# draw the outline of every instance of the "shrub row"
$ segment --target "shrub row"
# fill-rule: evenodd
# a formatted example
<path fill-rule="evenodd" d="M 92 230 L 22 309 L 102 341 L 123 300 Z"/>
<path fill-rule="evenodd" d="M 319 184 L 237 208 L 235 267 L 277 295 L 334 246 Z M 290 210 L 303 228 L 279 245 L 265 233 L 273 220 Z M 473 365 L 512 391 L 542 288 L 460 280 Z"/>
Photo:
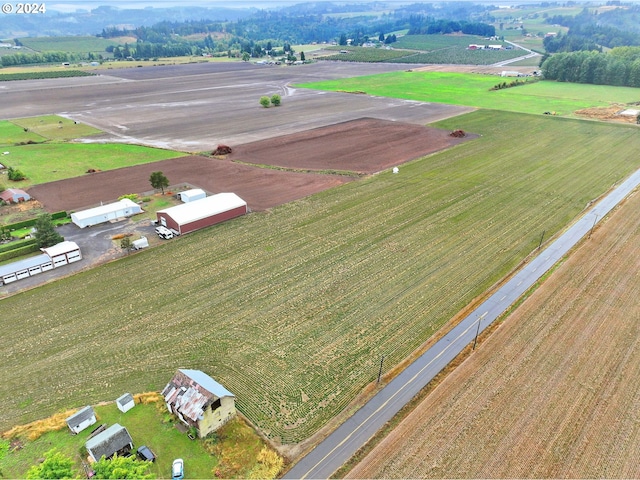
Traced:
<path fill-rule="evenodd" d="M 21 241 L 13 242 L 0 246 L 0 263 L 11 259 L 16 258 L 35 252 L 39 250 L 35 239 L 30 239 Z M 2 251 L 5 247 L 9 247 L 10 245 L 13 249 L 6 251 Z"/>
<path fill-rule="evenodd" d="M 5 225 L 1 228 L 5 230 L 11 231 L 23 228 L 31 227 L 35 225 L 36 219 L 32 219 Z M 52 214 L 51 215 L 52 220 L 55 220 L 67 217 L 68 215 L 66 211 L 60 211 Z"/>

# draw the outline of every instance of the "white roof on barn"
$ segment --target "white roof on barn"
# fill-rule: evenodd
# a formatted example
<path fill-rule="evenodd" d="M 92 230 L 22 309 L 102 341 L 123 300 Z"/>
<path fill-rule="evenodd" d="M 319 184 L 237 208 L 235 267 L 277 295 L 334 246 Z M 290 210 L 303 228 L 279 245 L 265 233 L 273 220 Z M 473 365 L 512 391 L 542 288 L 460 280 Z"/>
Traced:
<path fill-rule="evenodd" d="M 102 215 L 106 215 L 112 212 L 116 212 L 123 209 L 129 208 L 133 208 L 135 212 L 141 212 L 141 207 L 130 199 L 125 198 L 116 202 L 82 211 L 76 212 L 72 214 L 78 221 L 91 218 Z"/>
<path fill-rule="evenodd" d="M 79 246 L 75 242 L 69 241 L 64 241 L 53 246 L 46 248 L 41 248 L 41 252 L 42 251 L 52 258 L 56 256 L 68 253 L 74 251 L 79 250 Z"/>
<path fill-rule="evenodd" d="M 10 263 L 4 265 L 0 265 L 0 277 L 41 265 L 52 261 L 49 256 L 43 253 L 39 255 Z"/>
<path fill-rule="evenodd" d="M 186 224 L 231 210 L 242 206 L 246 207 L 247 203 L 234 193 L 220 193 L 211 196 L 158 211 L 158 213 L 165 213 L 180 225 Z"/>

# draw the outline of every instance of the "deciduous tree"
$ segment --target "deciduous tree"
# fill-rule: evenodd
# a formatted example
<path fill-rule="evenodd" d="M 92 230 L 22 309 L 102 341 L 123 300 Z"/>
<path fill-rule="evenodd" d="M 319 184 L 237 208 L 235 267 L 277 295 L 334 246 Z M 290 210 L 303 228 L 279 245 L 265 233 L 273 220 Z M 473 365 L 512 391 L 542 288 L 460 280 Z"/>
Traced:
<path fill-rule="evenodd" d="M 54 448 L 44 454 L 44 461 L 38 465 L 35 465 L 29 468 L 26 475 L 26 479 L 69 479 L 78 478 L 78 474 L 73 470 L 74 461 Z"/>
<path fill-rule="evenodd" d="M 169 180 L 161 171 L 151 172 L 150 180 L 151 186 L 155 189 L 161 189 L 163 195 L 164 193 L 164 188 L 169 187 Z"/>

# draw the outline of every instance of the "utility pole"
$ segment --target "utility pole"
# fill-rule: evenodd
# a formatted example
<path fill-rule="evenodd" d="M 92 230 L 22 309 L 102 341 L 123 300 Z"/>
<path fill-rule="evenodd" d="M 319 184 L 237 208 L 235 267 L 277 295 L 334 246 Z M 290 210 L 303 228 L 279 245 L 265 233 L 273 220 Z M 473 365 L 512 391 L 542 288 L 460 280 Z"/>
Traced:
<path fill-rule="evenodd" d="M 478 322 L 476 334 L 474 340 L 473 346 L 472 347 L 472 351 L 475 350 L 476 345 L 479 334 L 480 326 L 482 319 L 489 313 L 487 312 L 486 312 L 478 317 Z"/>
<path fill-rule="evenodd" d="M 546 230 L 543 230 L 540 240 L 538 247 L 538 251 L 540 249 L 544 236 L 546 232 Z"/>
<path fill-rule="evenodd" d="M 385 358 L 384 355 L 382 355 L 380 363 L 379 374 L 378 373 L 377 384 L 379 384 L 380 383 L 382 371 L 384 359 Z"/>

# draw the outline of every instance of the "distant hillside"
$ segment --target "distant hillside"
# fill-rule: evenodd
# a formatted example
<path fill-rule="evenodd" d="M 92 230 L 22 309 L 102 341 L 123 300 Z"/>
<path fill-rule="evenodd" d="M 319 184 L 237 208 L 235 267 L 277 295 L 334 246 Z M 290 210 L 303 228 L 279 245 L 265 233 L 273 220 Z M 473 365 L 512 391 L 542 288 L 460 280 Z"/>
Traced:
<path fill-rule="evenodd" d="M 44 14 L 37 14 L 27 15 L 13 14 L 3 15 L 0 24 L 0 38 L 9 39 L 18 37 L 43 36 L 94 35 L 99 34 L 105 27 L 125 25 L 132 26 L 148 26 L 165 21 L 172 21 L 177 22 L 207 19 L 221 21 L 227 20 L 232 21 L 248 17 L 257 9 L 240 8 L 213 7 L 209 8 L 190 6 L 166 8 L 123 9 L 107 6 L 101 6 L 95 9 L 78 11 L 71 13 L 61 13 L 50 9 Z"/>

